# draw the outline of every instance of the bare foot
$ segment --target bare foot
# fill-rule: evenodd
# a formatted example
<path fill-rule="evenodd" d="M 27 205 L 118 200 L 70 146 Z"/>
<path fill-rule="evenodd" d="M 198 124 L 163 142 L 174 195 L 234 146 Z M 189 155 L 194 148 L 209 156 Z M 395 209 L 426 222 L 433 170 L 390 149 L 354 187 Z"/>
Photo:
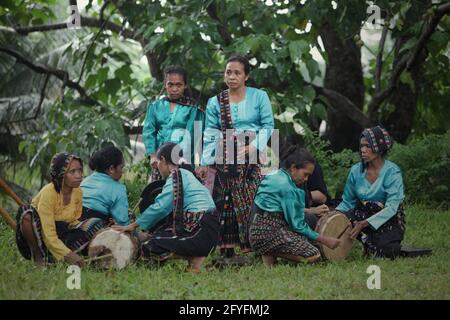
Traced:
<path fill-rule="evenodd" d="M 189 257 L 188 260 L 189 265 L 187 269 L 187 272 L 196 273 L 200 273 L 201 266 L 206 257 Z"/>
<path fill-rule="evenodd" d="M 35 261 L 34 262 L 36 266 L 41 267 L 45 267 L 46 265 L 45 261 L 43 261 L 45 260 L 41 258 L 37 258 L 33 260 Z"/>
<path fill-rule="evenodd" d="M 311 257 L 306 258 L 307 262 L 312 264 L 313 263 L 317 262 L 320 259 L 321 255 L 319 254 Z"/>
<path fill-rule="evenodd" d="M 262 255 L 262 259 L 264 264 L 269 267 L 273 266 L 275 262 L 276 258 L 274 256 L 268 255 Z"/>

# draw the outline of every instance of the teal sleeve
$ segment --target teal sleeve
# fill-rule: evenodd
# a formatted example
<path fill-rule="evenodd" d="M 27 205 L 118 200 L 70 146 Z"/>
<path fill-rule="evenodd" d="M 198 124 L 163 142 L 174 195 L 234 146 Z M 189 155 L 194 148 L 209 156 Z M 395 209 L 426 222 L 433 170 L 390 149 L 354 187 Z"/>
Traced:
<path fill-rule="evenodd" d="M 260 119 L 261 127 L 258 133 L 257 137 L 251 144 L 260 151 L 264 151 L 267 146 L 267 143 L 271 136 L 273 131 L 274 125 L 274 121 L 272 107 L 269 97 L 265 91 L 261 91 L 262 93 L 258 100 L 258 104 L 260 115 Z"/>
<path fill-rule="evenodd" d="M 383 187 L 387 195 L 385 206 L 381 211 L 367 219 L 370 226 L 376 231 L 380 227 L 396 214 L 398 209 L 404 198 L 404 189 L 402 177 L 400 170 L 396 169 L 394 172 L 386 174 L 384 184 L 383 182 Z"/>
<path fill-rule="evenodd" d="M 120 225 L 127 225 L 130 223 L 128 213 L 129 206 L 128 204 L 128 200 L 126 190 L 125 188 L 121 190 L 121 191 L 111 210 L 111 214 L 115 222 Z"/>
<path fill-rule="evenodd" d="M 166 182 L 161 193 L 157 196 L 154 203 L 146 209 L 136 221 L 136 222 L 142 229 L 146 230 L 150 228 L 163 219 L 168 215 L 172 213 L 173 205 L 173 188 L 172 179 L 169 177 Z"/>
<path fill-rule="evenodd" d="M 319 234 L 313 230 L 306 224 L 304 214 L 304 210 L 305 206 L 304 201 L 304 193 L 300 188 L 301 199 L 297 199 L 297 196 L 293 196 L 292 191 L 284 192 L 281 198 L 281 205 L 283 210 L 284 216 L 288 224 L 292 227 L 294 231 L 306 237 L 311 240 L 317 240 Z"/>
<path fill-rule="evenodd" d="M 355 187 L 355 180 L 354 176 L 353 169 L 352 169 L 349 174 L 347 180 L 342 198 L 343 198 L 343 200 L 336 208 L 336 210 L 342 212 L 346 212 L 354 208 L 358 199 L 356 194 Z"/>
<path fill-rule="evenodd" d="M 194 164 L 198 166 L 199 162 L 196 163 L 197 159 L 194 154 L 200 150 L 201 150 L 202 145 L 203 141 L 203 134 L 205 126 L 205 112 L 198 109 L 196 113 L 195 123 L 194 126 L 200 124 L 201 124 L 200 130 L 200 134 L 201 135 L 197 136 L 194 134 L 192 147 L 193 147 L 192 153 L 194 158 Z M 198 155 L 198 160 L 200 160 L 201 156 L 201 154 Z M 196 129 L 194 132 L 197 133 Z"/>
<path fill-rule="evenodd" d="M 146 116 L 144 121 L 142 138 L 145 146 L 147 155 L 152 154 L 156 152 L 156 139 L 157 135 L 156 126 L 156 115 L 155 110 L 157 102 L 148 105 Z"/>
<path fill-rule="evenodd" d="M 186 126 L 187 132 L 185 132 L 180 145 L 186 152 L 190 151 L 190 154 L 185 153 L 184 158 L 191 161 L 194 165 L 196 160 L 195 152 L 198 152 L 201 148 L 203 134 L 204 120 L 204 112 L 196 107 L 190 107 L 192 111 L 191 111 L 188 122 Z M 200 154 L 196 157 L 199 161 L 201 155 Z"/>
<path fill-rule="evenodd" d="M 220 124 L 220 119 L 219 114 L 217 109 L 218 105 L 217 98 L 213 97 L 208 100 L 206 111 L 206 113 L 203 149 L 201 161 L 202 166 L 215 164 L 215 154 L 216 144 L 221 137 Z"/>

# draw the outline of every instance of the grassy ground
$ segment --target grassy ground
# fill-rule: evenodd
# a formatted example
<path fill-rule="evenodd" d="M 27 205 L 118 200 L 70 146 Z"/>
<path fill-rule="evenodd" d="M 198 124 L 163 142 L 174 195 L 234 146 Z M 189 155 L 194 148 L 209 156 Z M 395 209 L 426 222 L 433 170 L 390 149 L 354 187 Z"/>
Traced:
<path fill-rule="evenodd" d="M 183 261 L 175 262 L 158 269 L 149 269 L 140 264 L 133 265 L 121 272 L 111 271 L 104 272 L 89 268 L 81 270 L 81 290 L 69 290 L 66 286 L 67 277 L 66 266 L 62 264 L 41 269 L 35 267 L 21 257 L 15 245 L 13 232 L 1 221 L 0 226 L 0 299 L 450 299 L 450 244 L 449 240 L 450 228 L 450 211 L 435 211 L 418 206 L 407 208 L 407 228 L 405 244 L 433 248 L 433 256 L 416 258 L 401 258 L 394 261 L 379 259 L 367 259 L 362 257 L 360 244 L 355 245 L 352 254 L 346 261 L 338 263 L 322 263 L 314 265 L 297 265 L 282 263 L 271 269 L 265 268 L 257 257 L 252 256 L 254 263 L 252 267 L 232 268 L 217 270 L 208 265 L 212 259 L 209 257 L 203 273 L 199 275 L 188 274 L 183 272 L 185 265 Z M 381 270 L 381 289 L 369 290 L 366 285 L 367 278 L 371 275 L 365 272 L 370 265 L 378 265 Z"/>

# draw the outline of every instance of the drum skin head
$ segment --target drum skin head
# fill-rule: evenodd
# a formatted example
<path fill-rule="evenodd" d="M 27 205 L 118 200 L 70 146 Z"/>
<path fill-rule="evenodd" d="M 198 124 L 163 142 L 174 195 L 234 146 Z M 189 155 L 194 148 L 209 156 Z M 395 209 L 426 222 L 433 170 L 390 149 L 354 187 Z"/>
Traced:
<path fill-rule="evenodd" d="M 350 253 L 353 245 L 353 240 L 349 238 L 352 228 L 351 223 L 347 217 L 341 213 L 333 212 L 323 217 L 322 216 L 317 225 L 316 231 L 322 235 L 340 239 L 341 241 L 340 245 L 335 249 L 331 249 L 321 244 L 320 245 L 320 249 L 322 254 L 325 259 L 332 261 L 337 261 L 345 259 Z"/>
<path fill-rule="evenodd" d="M 118 270 L 121 270 L 134 261 L 137 257 L 138 249 L 137 241 L 131 235 L 114 230 L 110 228 L 107 228 L 100 232 L 94 237 L 89 246 L 88 254 L 90 258 L 107 254 L 108 253 L 113 253 L 112 257 L 107 258 L 95 261 L 96 266 L 103 269 L 108 269 L 112 267 Z M 101 251 L 97 250 L 102 247 L 105 248 Z"/>
<path fill-rule="evenodd" d="M 142 199 L 139 205 L 140 214 L 141 213 L 142 213 L 152 204 L 153 204 L 156 198 L 162 191 L 164 185 L 166 181 L 164 180 L 159 180 L 151 183 L 145 187 L 141 194 L 141 199 Z"/>

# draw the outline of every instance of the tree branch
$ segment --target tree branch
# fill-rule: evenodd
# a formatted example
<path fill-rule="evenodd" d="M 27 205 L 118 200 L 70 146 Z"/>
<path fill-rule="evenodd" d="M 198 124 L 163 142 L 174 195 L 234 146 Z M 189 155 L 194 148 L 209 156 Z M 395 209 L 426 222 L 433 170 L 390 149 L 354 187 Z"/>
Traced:
<path fill-rule="evenodd" d="M 208 7 L 206 9 L 208 14 L 212 19 L 217 21 L 218 22 L 217 29 L 225 45 L 225 46 L 229 46 L 231 44 L 232 40 L 231 36 L 226 27 L 222 22 L 218 15 L 216 5 L 214 1 L 212 1 Z"/>
<path fill-rule="evenodd" d="M 446 3 L 441 5 L 434 10 L 434 14 L 422 33 L 412 52 L 404 56 L 394 68 L 392 72 L 388 87 L 382 91 L 376 93 L 369 104 L 368 109 L 371 110 L 377 110 L 383 101 L 389 97 L 396 87 L 399 79 L 403 71 L 407 70 L 409 71 L 416 62 L 420 53 L 424 48 L 427 42 L 435 30 L 442 17 L 450 12 L 450 3 Z"/>
<path fill-rule="evenodd" d="M 65 23 L 57 23 L 53 24 L 43 25 L 24 27 L 14 27 L 14 30 L 21 35 L 25 36 L 31 33 L 36 32 L 43 32 L 61 30 L 68 29 L 68 25 L 64 22 Z M 119 34 L 126 38 L 128 38 L 139 41 L 132 30 L 121 28 L 123 27 L 119 25 L 108 21 L 104 27 L 105 30 L 109 30 Z M 97 28 L 101 28 L 105 22 L 96 18 L 81 16 L 80 18 L 81 22 L 81 26 Z"/>
<path fill-rule="evenodd" d="M 381 89 L 381 76 L 382 72 L 383 56 L 384 48 L 387 35 L 389 29 L 390 19 L 388 15 L 385 20 L 385 24 L 382 33 L 376 60 L 375 84 L 375 92 L 378 93 Z"/>
<path fill-rule="evenodd" d="M 305 83 L 311 85 L 315 89 L 316 93 L 322 95 L 328 99 L 330 103 L 330 107 L 346 115 L 351 119 L 357 123 L 364 127 L 371 127 L 372 122 L 352 101 L 345 96 L 336 91 L 329 89 L 321 87 L 308 83 Z"/>
<path fill-rule="evenodd" d="M 109 0 L 106 0 L 103 4 L 100 9 L 100 21 L 104 21 L 104 12 L 106 8 L 110 3 Z"/>
<path fill-rule="evenodd" d="M 17 52 L 8 48 L 0 47 L 0 51 L 9 55 L 15 58 L 17 62 L 25 65 L 34 71 L 43 74 L 52 75 L 63 81 L 64 85 L 73 89 L 77 91 L 79 94 L 82 102 L 91 105 L 98 105 L 99 103 L 88 95 L 83 87 L 81 87 L 78 83 L 73 81 L 69 79 L 69 75 L 66 71 L 59 69 L 55 69 L 39 64 L 35 64 Z"/>
<path fill-rule="evenodd" d="M 80 75 L 79 76 L 78 83 L 81 81 L 85 66 L 90 52 L 94 44 L 98 38 L 101 33 L 104 29 L 107 23 L 108 23 L 111 16 L 108 17 L 108 19 L 103 21 L 103 12 L 104 9 L 109 2 L 107 0 L 101 10 L 101 19 L 103 22 L 102 25 L 90 44 L 85 56 L 83 62 L 81 69 Z"/>
<path fill-rule="evenodd" d="M 50 76 L 50 74 L 46 74 L 46 75 L 42 89 L 41 88 L 40 98 L 37 109 L 33 118 L 34 121 L 38 116 L 40 112 L 42 104 L 45 98 L 45 92 Z"/>
<path fill-rule="evenodd" d="M 417 44 L 406 66 L 407 70 L 411 69 L 411 67 L 416 61 L 421 51 L 425 46 L 426 43 L 434 32 L 438 24 L 445 14 L 450 13 L 450 3 L 446 3 L 441 5 L 434 10 L 432 19 L 431 20 L 426 27 L 424 31 L 419 39 Z"/>

